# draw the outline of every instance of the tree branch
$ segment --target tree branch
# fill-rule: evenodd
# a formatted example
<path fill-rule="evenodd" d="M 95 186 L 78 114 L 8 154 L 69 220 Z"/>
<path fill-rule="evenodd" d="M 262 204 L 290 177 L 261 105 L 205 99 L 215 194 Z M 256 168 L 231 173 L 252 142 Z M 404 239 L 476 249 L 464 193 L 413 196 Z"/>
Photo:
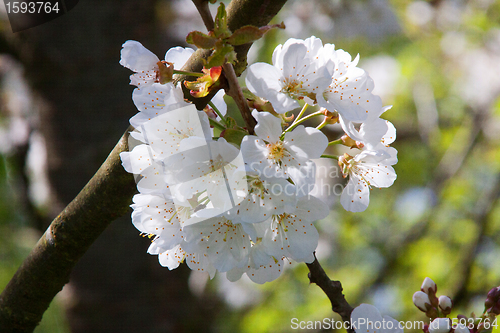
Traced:
<path fill-rule="evenodd" d="M 315 260 L 311 264 L 305 263 L 311 272 L 308 275 L 310 282 L 314 283 L 320 287 L 329 299 L 332 305 L 332 310 L 341 316 L 342 320 L 345 322 L 350 322 L 351 313 L 353 309 L 347 301 L 342 293 L 343 289 L 340 281 L 332 281 L 325 272 L 314 254 Z M 347 331 L 350 333 L 354 333 L 353 329 L 349 328 Z"/>
<path fill-rule="evenodd" d="M 0 332 L 31 332 L 38 324 L 53 298 L 69 280 L 70 273 L 76 263 L 110 223 L 117 218 L 127 213 L 131 199 L 136 190 L 136 186 L 133 175 L 126 172 L 121 165 L 119 153 L 128 150 L 128 142 L 129 130 L 127 130 L 101 167 L 73 201 L 56 217 L 4 290 L 0 296 Z"/>
<path fill-rule="evenodd" d="M 252 116 L 247 101 L 243 95 L 242 89 L 238 83 L 236 74 L 235 73 L 233 65 L 230 63 L 225 63 L 223 66 L 225 76 L 227 80 L 229 88 L 226 90 L 226 94 L 232 97 L 238 107 L 243 118 L 246 124 L 248 130 L 250 134 L 254 134 L 254 128 L 256 125 L 256 120 Z"/>

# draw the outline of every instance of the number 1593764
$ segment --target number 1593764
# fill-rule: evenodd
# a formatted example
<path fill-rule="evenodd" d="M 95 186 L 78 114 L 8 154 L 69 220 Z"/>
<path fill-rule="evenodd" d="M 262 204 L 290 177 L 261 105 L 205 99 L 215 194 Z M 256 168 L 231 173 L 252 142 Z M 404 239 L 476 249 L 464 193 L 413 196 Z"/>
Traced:
<path fill-rule="evenodd" d="M 5 2 L 7 13 L 14 13 L 12 14 L 20 13 L 24 14 L 29 13 L 29 14 L 40 13 L 50 13 L 54 12 L 57 13 L 60 11 L 58 2 L 53 3 L 49 2 Z"/>

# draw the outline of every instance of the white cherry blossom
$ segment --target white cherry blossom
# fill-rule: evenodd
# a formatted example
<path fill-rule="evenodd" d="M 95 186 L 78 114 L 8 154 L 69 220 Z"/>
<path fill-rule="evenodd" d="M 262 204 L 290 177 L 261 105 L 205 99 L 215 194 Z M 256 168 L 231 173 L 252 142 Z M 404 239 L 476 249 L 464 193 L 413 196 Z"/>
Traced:
<path fill-rule="evenodd" d="M 332 112 L 337 111 L 340 115 L 341 123 L 356 122 L 363 122 L 371 116 L 371 113 L 376 113 L 381 109 L 382 105 L 380 97 L 372 93 L 374 86 L 373 80 L 365 71 L 357 66 L 359 59 L 358 55 L 353 61 L 350 54 L 342 50 L 335 50 L 334 44 L 325 44 L 320 55 L 322 62 L 331 61 L 335 64 L 330 84 L 322 93 L 318 94 L 318 104 Z"/>
<path fill-rule="evenodd" d="M 136 41 L 128 40 L 122 46 L 120 64 L 125 67 L 135 72 L 135 74 L 130 75 L 130 84 L 138 87 L 150 85 L 158 81 L 159 71 L 159 67 L 158 62 L 160 62 L 159 58 L 140 43 Z"/>
<path fill-rule="evenodd" d="M 310 263 L 314 261 L 314 257 L 313 253 L 316 249 L 318 243 L 319 235 L 313 224 L 314 221 L 325 218 L 328 214 L 328 206 L 312 195 L 307 197 L 302 197 L 297 203 L 293 212 L 273 215 L 271 219 L 271 226 L 266 231 L 263 238 L 263 243 L 267 253 L 277 258 L 286 257 L 299 262 L 305 262 Z"/>
<path fill-rule="evenodd" d="M 243 268 L 235 268 L 227 272 L 226 276 L 229 281 L 236 281 L 240 279 L 243 274 L 245 274 L 254 282 L 260 284 L 273 281 L 280 276 L 284 269 L 287 259 L 283 257 L 277 258 L 271 256 L 265 252 L 262 242 L 255 243 L 252 243 L 252 247 L 250 251 L 250 259 L 248 265 Z"/>
<path fill-rule="evenodd" d="M 268 100 L 273 106 L 276 112 L 281 113 L 288 112 L 300 106 L 296 100 L 306 98 L 313 101 L 316 100 L 316 94 L 323 92 L 331 82 L 332 73 L 328 72 L 327 65 L 320 65 L 317 53 L 322 42 L 314 37 L 304 40 L 290 39 L 283 45 L 278 45 L 274 51 L 273 56 L 273 65 L 265 63 L 257 63 L 250 65 L 247 71 L 246 84 L 249 89 L 258 96 Z"/>
<path fill-rule="evenodd" d="M 149 86 L 134 89 L 132 96 L 133 101 L 135 105 L 140 112 L 138 113 L 130 119 L 130 124 L 136 128 L 150 120 L 163 114 L 169 111 L 178 109 L 192 104 L 185 102 L 183 93 L 181 87 L 176 87 L 171 83 L 163 84 L 155 83 Z"/>
<path fill-rule="evenodd" d="M 391 186 L 396 178 L 396 174 L 391 165 L 394 160 L 393 153 L 395 151 L 390 148 L 386 148 L 373 151 L 369 150 L 365 150 L 354 157 L 345 154 L 339 158 L 339 164 L 345 177 L 349 176 L 349 181 L 342 193 L 340 201 L 344 209 L 353 212 L 359 212 L 363 211 L 368 207 L 369 201 L 369 193 L 371 187 L 383 188 Z"/>
<path fill-rule="evenodd" d="M 283 140 L 280 139 L 282 132 L 280 119 L 266 112 L 258 112 L 255 110 L 251 113 L 257 121 L 257 125 L 255 131 L 256 136 L 245 136 L 241 144 L 241 149 L 245 163 L 253 169 L 266 176 L 290 177 L 294 183 L 302 193 L 307 194 L 313 188 L 309 188 L 314 184 L 315 170 L 315 164 L 311 159 L 319 158 L 326 148 L 328 144 L 328 139 L 322 132 L 314 128 L 299 126 L 289 132 L 285 133 Z M 305 192 L 304 187 L 308 189 Z"/>
<path fill-rule="evenodd" d="M 133 197 L 134 204 L 131 206 L 134 210 L 132 217 L 132 222 L 137 229 L 143 233 L 150 235 L 154 235 L 154 239 L 148 252 L 156 254 L 160 248 L 163 251 L 169 250 L 181 243 L 184 238 L 184 234 L 178 218 L 177 210 L 173 202 L 162 197 L 154 195 L 138 194 Z"/>
<path fill-rule="evenodd" d="M 226 272 L 236 267 L 244 267 L 247 265 L 249 252 L 251 247 L 249 235 L 244 230 L 242 224 L 235 221 L 229 220 L 222 216 L 219 216 L 208 219 L 202 219 L 201 221 L 187 225 L 184 229 L 186 236 L 186 240 L 189 245 L 188 253 L 194 249 L 214 266 L 219 272 Z"/>
<path fill-rule="evenodd" d="M 291 210 L 295 207 L 296 200 L 296 189 L 294 185 L 289 182 L 284 178 L 272 177 L 267 177 L 262 173 L 260 174 L 247 166 L 240 172 L 244 172 L 248 186 L 244 191 L 239 191 L 236 193 L 240 198 L 239 202 L 233 212 L 244 222 L 249 223 L 256 223 L 264 221 L 268 219 L 273 215 L 281 214 Z"/>

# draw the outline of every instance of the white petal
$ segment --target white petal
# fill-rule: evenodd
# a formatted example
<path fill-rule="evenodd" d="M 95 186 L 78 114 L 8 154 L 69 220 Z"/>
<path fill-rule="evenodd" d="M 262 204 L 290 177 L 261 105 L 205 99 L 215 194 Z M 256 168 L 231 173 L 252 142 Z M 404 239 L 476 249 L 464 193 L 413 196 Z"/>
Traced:
<path fill-rule="evenodd" d="M 255 63 L 248 68 L 245 81 L 248 89 L 258 96 L 267 100 L 272 104 L 277 113 L 284 113 L 299 107 L 299 103 L 293 99 L 281 92 L 282 87 L 280 81 L 282 79 L 281 72 L 273 66 L 263 63 Z"/>
<path fill-rule="evenodd" d="M 172 83 L 168 83 L 164 85 L 157 83 L 153 84 L 153 85 L 141 88 L 137 88 L 133 91 L 132 98 L 137 109 L 153 116 L 157 112 L 165 107 L 165 100 L 166 98 L 174 87 Z"/>
<path fill-rule="evenodd" d="M 392 166 L 385 165 L 381 163 L 377 164 L 372 164 L 366 163 L 362 168 L 364 171 L 363 176 L 365 180 L 369 182 L 370 185 L 375 187 L 382 188 L 390 187 L 394 182 L 397 176 Z"/>
<path fill-rule="evenodd" d="M 189 252 L 186 257 L 186 262 L 188 266 L 191 270 L 193 270 L 201 272 L 207 272 L 209 275 L 211 279 L 215 276 L 216 270 L 216 269 L 209 261 L 206 255 L 207 254 L 202 254 L 191 252 Z"/>
<path fill-rule="evenodd" d="M 226 115 L 227 111 L 227 105 L 224 100 L 225 93 L 224 90 L 219 90 L 215 96 L 213 97 L 211 101 L 222 115 Z"/>
<path fill-rule="evenodd" d="M 160 264 L 161 265 L 168 268 L 171 270 L 177 268 L 184 259 L 185 257 L 185 253 L 182 249 L 180 245 L 179 245 L 171 250 L 166 251 L 158 255 L 158 257 Z"/>
<path fill-rule="evenodd" d="M 360 212 L 365 211 L 369 204 L 369 188 L 365 182 L 359 178 L 350 176 L 349 182 L 344 189 L 342 193 L 340 201 L 344 209 L 348 211 L 355 212 Z"/>
<path fill-rule="evenodd" d="M 387 131 L 382 138 L 381 142 L 385 145 L 389 145 L 395 141 L 396 137 L 396 129 L 394 125 L 391 122 L 387 121 L 386 121 L 388 129 Z"/>
<path fill-rule="evenodd" d="M 147 49 L 140 43 L 136 41 L 129 40 L 125 42 L 122 46 L 120 64 L 125 67 L 131 69 L 132 71 L 139 72 L 153 69 L 159 61 L 158 57 L 153 53 Z"/>
<path fill-rule="evenodd" d="M 295 185 L 296 189 L 296 195 L 299 197 L 303 197 L 310 193 L 314 189 L 315 181 L 316 165 L 314 161 L 308 160 L 310 161 L 303 162 L 297 165 L 293 165 L 287 168 L 286 173 L 292 180 Z M 292 159 L 288 159 L 287 163 L 291 164 Z"/>
<path fill-rule="evenodd" d="M 144 144 L 142 144 L 133 148 L 132 152 L 124 152 L 120 153 L 120 157 L 124 168 L 127 172 L 135 174 L 140 174 L 146 170 L 147 168 L 152 166 L 154 159 L 158 157 L 151 148 Z"/>
<path fill-rule="evenodd" d="M 377 329 L 373 326 L 378 325 L 382 326 L 382 317 L 378 309 L 372 305 L 366 304 L 361 304 L 352 311 L 351 316 L 351 322 L 355 327 L 356 333 L 375 333 L 381 330 Z M 370 321 L 373 324 L 368 325 Z"/>
<path fill-rule="evenodd" d="M 163 167 L 159 164 L 153 161 L 152 166 L 140 173 L 142 177 L 137 184 L 137 188 L 141 193 L 145 193 L 164 194 L 169 195 L 169 186 L 165 183 L 164 178 L 164 172 Z"/>
<path fill-rule="evenodd" d="M 190 48 L 176 47 L 174 47 L 169 49 L 166 53 L 165 57 L 165 61 L 169 62 L 174 63 L 174 67 L 176 70 L 180 70 L 185 64 L 189 58 L 194 52 L 194 50 Z"/>
<path fill-rule="evenodd" d="M 239 268 L 237 267 L 232 269 L 226 273 L 226 277 L 229 281 L 234 282 L 238 281 L 241 277 L 244 272 L 245 274 L 245 269 Z"/>
<path fill-rule="evenodd" d="M 303 198 L 297 202 L 295 209 L 295 214 L 299 216 L 304 217 L 310 221 L 315 221 L 320 220 L 327 217 L 329 213 L 329 207 L 323 201 L 316 197 L 311 195 L 307 198 Z"/>
<path fill-rule="evenodd" d="M 281 73 L 273 66 L 269 64 L 265 63 L 254 63 L 248 67 L 247 71 L 247 75 L 245 81 L 247 88 L 254 93 L 259 96 L 267 99 L 266 97 L 269 90 L 280 91 L 281 87 L 280 83 Z"/>
<path fill-rule="evenodd" d="M 268 142 L 273 143 L 279 141 L 279 138 L 282 132 L 281 121 L 280 119 L 267 112 L 259 112 L 255 109 L 252 113 L 252 116 L 257 120 L 257 124 L 255 127 L 255 131 L 256 135 Z"/>
<path fill-rule="evenodd" d="M 400 322 L 389 316 L 385 315 L 383 318 L 385 320 L 386 324 L 385 323 L 386 328 L 385 332 L 388 333 L 404 333 L 404 329 L 401 327 L 400 326 Z M 392 324 L 392 328 L 390 328 L 391 326 Z"/>
<path fill-rule="evenodd" d="M 284 268 L 284 263 L 283 259 L 278 259 L 277 262 L 270 261 L 268 264 L 258 266 L 258 269 L 250 268 L 246 273 L 249 278 L 255 283 L 262 284 L 266 282 L 270 282 L 278 278 L 281 274 Z"/>
<path fill-rule="evenodd" d="M 284 142 L 288 150 L 292 151 L 299 157 L 310 159 L 315 159 L 320 157 L 328 146 L 328 138 L 318 129 L 310 127 L 299 126 L 292 131 L 285 134 Z"/>
<path fill-rule="evenodd" d="M 248 135 L 243 138 L 241 145 L 241 150 L 245 163 L 248 164 L 251 169 L 258 171 L 263 170 L 264 167 L 268 166 L 268 161 L 267 159 L 268 151 L 263 140 L 255 136 Z"/>
<path fill-rule="evenodd" d="M 287 242 L 286 249 L 290 257 L 298 262 L 306 262 L 310 263 L 314 261 L 313 253 L 316 249 L 318 244 L 319 234 L 312 221 L 307 221 L 296 216 L 296 217 L 286 219 L 287 229 L 286 235 L 288 239 Z"/>
<path fill-rule="evenodd" d="M 360 134 L 363 138 L 362 142 L 366 145 L 371 145 L 373 146 L 381 142 L 383 136 L 387 133 L 388 129 L 387 121 L 381 118 L 377 118 L 370 122 L 366 122 L 361 125 L 360 130 Z"/>

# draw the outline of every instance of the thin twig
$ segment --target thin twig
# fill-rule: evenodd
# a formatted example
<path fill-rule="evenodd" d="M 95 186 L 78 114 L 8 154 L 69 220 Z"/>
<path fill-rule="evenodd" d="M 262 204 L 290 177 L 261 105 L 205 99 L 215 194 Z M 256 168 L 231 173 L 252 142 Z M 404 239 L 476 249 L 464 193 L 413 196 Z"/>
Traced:
<path fill-rule="evenodd" d="M 252 116 L 247 102 L 244 96 L 241 88 L 239 84 L 232 64 L 226 62 L 223 66 L 225 76 L 227 80 L 229 88 L 226 90 L 226 94 L 233 98 L 239 109 L 246 124 L 248 130 L 250 134 L 253 134 L 256 123 L 255 119 Z"/>
<path fill-rule="evenodd" d="M 214 29 L 214 21 L 211 14 L 209 7 L 209 1 L 207 0 L 192 0 L 198 11 L 208 31 L 213 31 Z"/>
<path fill-rule="evenodd" d="M 311 264 L 306 263 L 307 266 L 310 272 L 308 275 L 310 282 L 314 283 L 320 287 L 329 299 L 332 305 L 332 310 L 341 316 L 342 320 L 345 322 L 350 322 L 350 317 L 353 309 L 346 300 L 342 292 L 343 290 L 342 285 L 340 281 L 332 281 L 325 272 L 315 256 L 315 260 Z M 349 328 L 347 331 L 350 333 L 354 333 L 353 329 Z M 351 327 L 347 325 L 344 327 Z"/>

